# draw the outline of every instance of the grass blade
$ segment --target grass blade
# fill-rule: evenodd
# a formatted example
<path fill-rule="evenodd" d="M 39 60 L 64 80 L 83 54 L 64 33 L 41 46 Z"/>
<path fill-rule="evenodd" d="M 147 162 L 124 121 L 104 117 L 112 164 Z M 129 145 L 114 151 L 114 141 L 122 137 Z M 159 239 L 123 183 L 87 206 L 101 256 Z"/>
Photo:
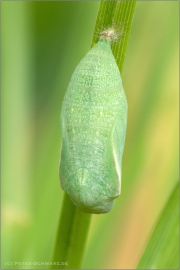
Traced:
<path fill-rule="evenodd" d="M 171 196 L 156 226 L 148 244 L 144 253 L 136 269 L 179 269 L 179 223 L 179 191 L 178 193 L 179 183 L 173 191 Z"/>

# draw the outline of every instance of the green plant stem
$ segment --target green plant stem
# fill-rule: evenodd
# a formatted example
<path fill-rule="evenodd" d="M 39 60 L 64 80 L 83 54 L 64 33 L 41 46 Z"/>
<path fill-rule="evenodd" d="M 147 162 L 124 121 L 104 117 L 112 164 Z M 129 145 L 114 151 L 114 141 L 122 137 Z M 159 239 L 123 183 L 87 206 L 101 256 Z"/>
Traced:
<path fill-rule="evenodd" d="M 82 260 L 86 242 L 92 214 L 87 214 L 80 211 L 74 206 L 67 194 L 65 194 L 62 209 L 57 235 L 54 252 L 53 258 L 53 262 L 66 262 L 69 264 L 60 266 L 54 265 L 51 267 L 55 269 L 71 268 L 75 269 L 80 268 Z M 92 43 L 92 47 L 98 40 L 97 32 L 98 33 L 103 29 L 104 29 L 114 25 L 118 25 L 123 26 L 123 35 L 116 44 L 112 46 L 113 52 L 120 70 L 121 72 L 125 56 L 126 49 L 133 17 L 135 5 L 135 1 L 126 2 L 108 1 L 101 1 L 96 22 Z"/>
<path fill-rule="evenodd" d="M 57 266 L 55 265 L 51 267 L 55 269 L 64 268 L 80 268 L 80 263 L 82 259 L 87 236 L 90 224 L 92 214 L 86 214 L 82 212 L 76 207 L 74 205 L 67 194 L 65 192 L 64 198 L 60 220 L 57 235 L 53 258 L 53 262 L 67 262 L 68 265 Z"/>
<path fill-rule="evenodd" d="M 112 44 L 112 50 L 120 71 L 121 72 L 122 70 L 126 52 L 128 40 L 132 23 L 135 9 L 136 1 L 101 1 L 97 18 L 92 41 L 92 46 L 97 42 L 99 38 L 99 34 L 101 31 L 110 27 L 114 27 L 115 31 L 119 32 L 119 37 L 118 41 Z"/>

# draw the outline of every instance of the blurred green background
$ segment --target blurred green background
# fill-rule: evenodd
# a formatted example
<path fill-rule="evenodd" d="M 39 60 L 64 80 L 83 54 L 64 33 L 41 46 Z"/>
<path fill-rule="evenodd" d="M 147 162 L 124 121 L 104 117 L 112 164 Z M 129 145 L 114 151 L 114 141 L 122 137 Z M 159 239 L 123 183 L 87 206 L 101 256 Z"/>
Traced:
<path fill-rule="evenodd" d="M 13 2 L 1 2 L 2 23 L 1 27 L 2 39 L 2 99 L 1 103 L 2 111 L 2 262 L 1 268 L 44 269 L 49 266 L 23 265 L 23 262 L 47 262 L 51 260 L 56 233 L 63 196 L 63 192 L 60 188 L 58 176 L 58 170 L 60 147 L 60 113 L 62 100 L 72 73 L 79 62 L 89 50 L 98 9 L 99 2 Z M 93 215 L 86 252 L 82 268 L 132 269 L 136 267 L 156 222 L 170 194 L 178 180 L 178 64 L 179 54 L 178 47 L 179 23 L 178 2 L 164 1 L 138 1 L 136 7 L 135 14 L 122 75 L 123 82 L 127 97 L 129 107 L 127 133 L 123 159 L 122 194 L 116 201 L 114 208 L 110 213 L 103 215 Z"/>

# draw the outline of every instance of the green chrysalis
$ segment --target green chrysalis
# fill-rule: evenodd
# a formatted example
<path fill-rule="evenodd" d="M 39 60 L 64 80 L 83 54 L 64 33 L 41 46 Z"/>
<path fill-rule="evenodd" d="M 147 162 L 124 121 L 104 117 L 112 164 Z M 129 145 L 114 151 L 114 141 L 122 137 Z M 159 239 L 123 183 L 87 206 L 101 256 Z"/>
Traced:
<path fill-rule="evenodd" d="M 115 198 L 120 195 L 121 185 L 121 165 L 125 139 L 127 116 L 127 103 L 125 95 L 119 70 L 111 50 L 112 33 L 105 31 L 101 36 L 99 42 L 89 51 L 76 68 L 73 74 L 63 101 L 61 115 L 61 131 L 62 139 L 60 163 L 59 175 L 62 189 L 68 194 L 75 205 L 84 212 L 99 214 L 109 212 L 113 206 Z"/>

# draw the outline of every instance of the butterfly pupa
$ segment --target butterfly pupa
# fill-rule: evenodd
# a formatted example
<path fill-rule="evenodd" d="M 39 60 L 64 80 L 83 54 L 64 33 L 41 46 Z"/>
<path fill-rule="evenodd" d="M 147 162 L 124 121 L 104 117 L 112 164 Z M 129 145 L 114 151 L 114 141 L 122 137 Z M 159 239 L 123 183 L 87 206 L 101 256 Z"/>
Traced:
<path fill-rule="evenodd" d="M 125 139 L 127 118 L 127 102 L 120 73 L 116 62 L 111 50 L 112 31 L 104 31 L 96 45 L 87 53 L 76 68 L 73 74 L 63 101 L 61 113 L 61 137 L 62 135 L 59 174 L 62 189 L 68 194 L 74 204 L 83 212 L 99 214 L 109 212 L 113 207 L 115 198 L 120 195 L 121 187 L 121 165 Z"/>

